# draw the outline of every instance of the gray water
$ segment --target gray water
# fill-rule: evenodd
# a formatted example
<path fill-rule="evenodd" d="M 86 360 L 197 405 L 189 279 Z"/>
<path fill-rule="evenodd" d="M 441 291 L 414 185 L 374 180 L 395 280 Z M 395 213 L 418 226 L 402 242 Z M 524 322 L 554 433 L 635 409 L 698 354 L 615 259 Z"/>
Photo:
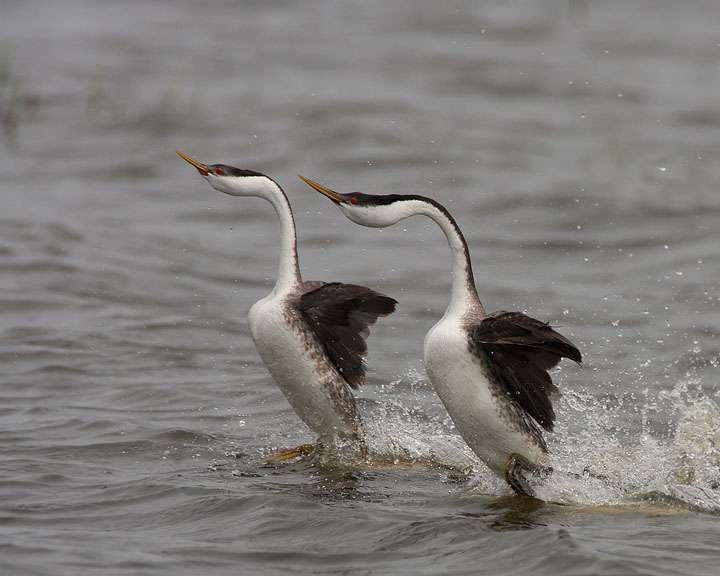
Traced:
<path fill-rule="evenodd" d="M 718 404 L 720 233 L 720 4 L 713 2 L 324 2 L 108 2 L 6 1 L 0 9 L 0 569 L 3 574 L 717 574 L 720 566 L 720 409 Z M 555 474 L 538 501 L 515 498 L 460 441 L 423 371 L 421 340 L 448 304 L 450 255 L 441 231 L 420 217 L 382 231 L 353 226 L 328 202 L 296 178 L 298 172 L 340 191 L 428 194 L 448 206 L 468 238 L 481 300 L 487 309 L 517 309 L 552 323 L 581 347 L 586 367 L 563 364 L 553 374 L 559 386 L 557 431 L 548 437 Z M 273 466 L 255 463 L 260 456 L 313 439 L 273 383 L 252 345 L 246 325 L 247 309 L 270 291 L 276 274 L 279 230 L 271 207 L 261 200 L 232 198 L 213 191 L 172 148 L 208 163 L 222 162 L 267 173 L 284 187 L 295 209 L 303 278 L 361 283 L 399 299 L 398 312 L 372 327 L 368 384 L 358 393 L 374 464 L 311 457 Z"/>

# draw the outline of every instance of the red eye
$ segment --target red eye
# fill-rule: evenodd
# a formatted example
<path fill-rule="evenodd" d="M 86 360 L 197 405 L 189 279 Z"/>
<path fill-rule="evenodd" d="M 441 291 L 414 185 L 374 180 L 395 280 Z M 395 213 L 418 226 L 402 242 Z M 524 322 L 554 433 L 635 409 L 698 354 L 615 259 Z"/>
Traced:
<path fill-rule="evenodd" d="M 221 173 L 222 175 L 222 169 L 220 168 L 216 168 L 215 170 L 216 174 L 220 175 Z"/>
<path fill-rule="evenodd" d="M 357 199 L 355 197 L 351 197 L 350 201 L 352 204 L 356 204 L 357 203 Z"/>

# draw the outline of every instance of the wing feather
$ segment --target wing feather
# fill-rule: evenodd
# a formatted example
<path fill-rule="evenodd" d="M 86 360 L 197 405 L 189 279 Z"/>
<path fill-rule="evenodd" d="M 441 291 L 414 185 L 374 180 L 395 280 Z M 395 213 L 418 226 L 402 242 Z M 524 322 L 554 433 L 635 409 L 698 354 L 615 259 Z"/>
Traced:
<path fill-rule="evenodd" d="M 369 326 L 375 323 L 379 316 L 386 316 L 394 312 L 397 301 L 363 286 L 339 283 L 327 283 L 304 293 L 299 300 L 298 309 L 320 341 L 331 361 L 351 388 L 356 389 L 365 382 L 365 368 L 363 360 L 367 352 L 366 339 L 369 334 Z"/>
<path fill-rule="evenodd" d="M 548 371 L 559 363 L 562 358 L 568 358 L 578 363 L 582 361 L 581 353 L 572 342 L 554 330 L 550 325 L 517 312 L 498 311 L 484 318 L 479 322 L 470 326 L 470 347 L 472 352 L 481 359 L 501 389 L 541 426 L 552 432 L 555 416 L 550 395 L 558 390 L 552 381 Z"/>

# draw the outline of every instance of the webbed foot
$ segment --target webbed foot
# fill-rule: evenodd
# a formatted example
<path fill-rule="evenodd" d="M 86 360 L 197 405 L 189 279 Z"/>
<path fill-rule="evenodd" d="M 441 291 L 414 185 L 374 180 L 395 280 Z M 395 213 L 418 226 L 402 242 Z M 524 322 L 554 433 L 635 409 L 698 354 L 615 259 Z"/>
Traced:
<path fill-rule="evenodd" d="M 552 468 L 548 467 L 541 467 L 534 464 L 523 456 L 517 453 L 512 453 L 508 459 L 505 466 L 505 479 L 515 493 L 523 497 L 536 498 L 536 494 L 528 479 L 540 480 L 545 479 L 552 474 Z"/>
<path fill-rule="evenodd" d="M 258 460 L 257 461 L 258 463 L 279 462 L 310 454 L 314 449 L 314 444 L 303 444 L 290 449 L 283 450 Z"/>

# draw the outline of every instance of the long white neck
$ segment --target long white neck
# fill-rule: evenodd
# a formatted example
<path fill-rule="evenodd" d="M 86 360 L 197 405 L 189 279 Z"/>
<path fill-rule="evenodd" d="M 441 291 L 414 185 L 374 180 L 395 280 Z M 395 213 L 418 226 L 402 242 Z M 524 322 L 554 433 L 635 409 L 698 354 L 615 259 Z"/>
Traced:
<path fill-rule="evenodd" d="M 444 207 L 432 199 L 421 196 L 399 196 L 388 197 L 394 200 L 390 203 L 381 203 L 376 206 L 363 207 L 363 213 L 357 212 L 348 206 L 344 211 L 350 219 L 364 225 L 376 227 L 384 227 L 415 215 L 424 215 L 435 221 L 444 232 L 451 250 L 453 262 L 451 298 L 444 316 L 461 315 L 471 308 L 484 312 L 476 291 L 467 243 L 456 222 Z"/>
<path fill-rule="evenodd" d="M 275 294 L 290 290 L 302 283 L 298 262 L 297 249 L 296 228 L 289 201 L 279 185 L 272 181 L 277 192 L 265 198 L 273 205 L 280 223 L 280 254 L 277 279 L 274 289 Z"/>
<path fill-rule="evenodd" d="M 285 292 L 297 286 L 302 282 L 298 264 L 296 230 L 291 208 L 288 199 L 280 186 L 273 179 L 261 174 L 240 177 L 234 176 L 216 176 L 211 173 L 206 178 L 213 187 L 220 191 L 233 196 L 254 196 L 262 198 L 270 202 L 274 208 L 280 223 L 280 233 L 281 241 L 278 274 L 273 293 L 276 294 Z"/>
<path fill-rule="evenodd" d="M 429 199 L 412 201 L 417 205 L 418 212 L 434 220 L 444 232 L 452 253 L 452 284 L 450 301 L 444 316 L 462 315 L 470 308 L 477 308 L 480 313 L 484 313 L 476 289 L 468 247 L 465 239 L 456 222 L 446 209 L 439 204 Z"/>

